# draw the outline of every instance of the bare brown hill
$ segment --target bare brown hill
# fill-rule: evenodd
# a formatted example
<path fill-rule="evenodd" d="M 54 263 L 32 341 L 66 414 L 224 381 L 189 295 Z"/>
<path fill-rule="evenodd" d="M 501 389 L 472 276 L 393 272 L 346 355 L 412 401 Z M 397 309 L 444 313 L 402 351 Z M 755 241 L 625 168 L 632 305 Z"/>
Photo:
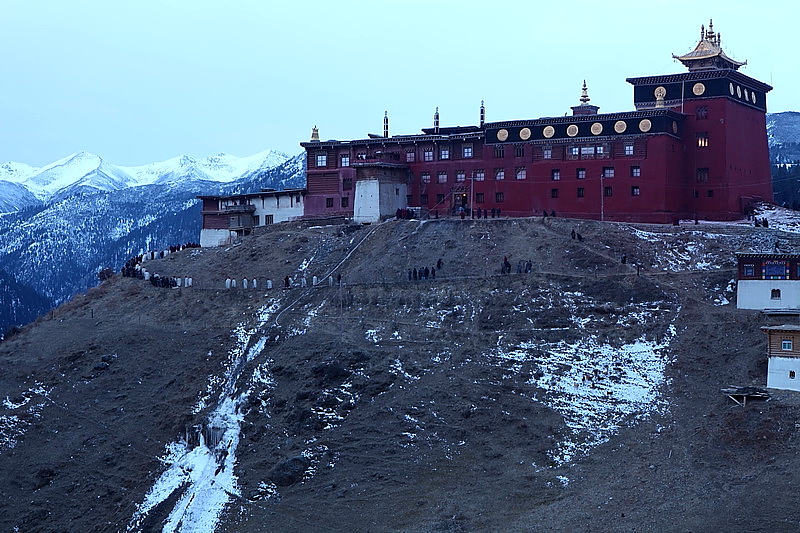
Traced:
<path fill-rule="evenodd" d="M 164 522 L 201 529 L 202 505 L 211 508 L 214 489 L 226 500 L 217 531 L 793 531 L 800 522 L 794 491 L 800 464 L 796 454 L 798 403 L 794 393 L 778 393 L 769 401 L 737 406 L 719 392 L 727 385 L 764 385 L 766 365 L 762 314 L 735 310 L 733 251 L 797 248 L 800 238 L 770 229 L 714 225 L 670 227 L 538 219 L 397 221 L 371 226 L 277 225 L 228 248 L 186 250 L 145 264 L 150 273 L 194 278 L 192 288 L 160 289 L 138 279 L 115 277 L 61 307 L 0 345 L 0 473 L 0 528 L 4 531 L 160 531 Z M 179 473 L 175 487 L 156 495 L 152 489 L 170 468 Z M 409 280 L 409 270 L 429 268 L 428 280 Z M 225 290 L 225 278 L 237 278 L 237 288 Z M 203 475 L 189 457 L 203 457 Z M 504 257 L 512 267 L 509 274 L 500 273 Z M 283 277 L 292 276 L 292 288 L 283 289 Z M 179 461 L 169 451 L 184 449 Z"/>

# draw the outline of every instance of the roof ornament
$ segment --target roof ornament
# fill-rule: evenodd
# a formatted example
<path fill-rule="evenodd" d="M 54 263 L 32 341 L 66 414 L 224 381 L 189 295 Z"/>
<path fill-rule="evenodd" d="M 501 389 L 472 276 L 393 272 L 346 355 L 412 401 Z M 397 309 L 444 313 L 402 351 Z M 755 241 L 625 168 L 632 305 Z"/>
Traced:
<path fill-rule="evenodd" d="M 385 113 L 383 121 L 383 133 L 385 138 L 389 138 L 389 126 L 388 111 L 385 111 Z"/>
<path fill-rule="evenodd" d="M 480 113 L 480 126 L 483 127 L 485 122 L 485 111 L 484 100 L 481 100 Z"/>
<path fill-rule="evenodd" d="M 590 100 L 586 83 L 586 81 L 584 78 L 583 83 L 582 90 L 580 99 L 581 105 L 587 105 Z"/>
<path fill-rule="evenodd" d="M 313 142 L 318 142 L 320 141 L 318 129 L 316 125 L 312 128 L 312 133 L 310 141 Z"/>
<path fill-rule="evenodd" d="M 741 62 L 737 61 L 727 56 L 721 48 L 721 34 L 713 31 L 713 20 L 710 19 L 708 29 L 701 25 L 701 35 L 700 40 L 693 51 L 683 55 L 679 56 L 673 54 L 673 58 L 680 61 L 688 68 L 690 72 L 705 70 L 730 69 L 735 70 L 747 64 L 747 61 Z"/>
<path fill-rule="evenodd" d="M 438 135 L 439 129 L 439 113 L 438 106 L 437 106 L 435 111 L 434 118 L 434 127 L 435 133 L 437 133 Z"/>

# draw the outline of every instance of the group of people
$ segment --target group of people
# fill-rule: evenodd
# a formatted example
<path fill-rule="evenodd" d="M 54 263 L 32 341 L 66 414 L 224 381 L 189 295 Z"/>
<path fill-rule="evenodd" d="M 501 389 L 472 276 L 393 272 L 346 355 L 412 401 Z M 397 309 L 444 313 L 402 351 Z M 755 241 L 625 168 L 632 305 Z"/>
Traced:
<path fill-rule="evenodd" d="M 579 233 L 574 229 L 572 229 L 571 234 L 571 238 L 574 240 L 582 241 L 583 239 L 582 235 Z"/>
<path fill-rule="evenodd" d="M 436 267 L 425 267 L 408 269 L 408 281 L 426 280 L 431 279 L 436 279 Z"/>
<path fill-rule="evenodd" d="M 519 274 L 526 273 L 530 273 L 532 270 L 532 263 L 530 259 L 523 263 L 521 260 L 517 262 L 516 271 Z M 501 274 L 510 274 L 512 271 L 512 265 L 507 256 L 504 256 L 502 265 L 501 266 Z"/>

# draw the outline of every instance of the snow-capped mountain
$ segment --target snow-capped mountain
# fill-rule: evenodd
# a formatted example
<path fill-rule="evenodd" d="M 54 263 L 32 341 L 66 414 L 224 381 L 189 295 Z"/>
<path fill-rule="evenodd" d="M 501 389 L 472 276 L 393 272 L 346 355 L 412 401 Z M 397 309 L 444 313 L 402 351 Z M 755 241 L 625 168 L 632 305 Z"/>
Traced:
<path fill-rule="evenodd" d="M 767 132 L 770 149 L 770 154 L 771 158 L 774 163 L 793 163 L 800 160 L 800 112 L 790 111 L 786 112 L 767 114 L 766 120 L 767 126 Z"/>
<path fill-rule="evenodd" d="M 162 249 L 172 245 L 199 241 L 201 222 L 198 195 L 232 194 L 270 188 L 302 187 L 304 183 L 304 156 L 290 157 L 278 152 L 267 151 L 244 159 L 222 154 L 199 160 L 184 156 L 140 167 L 117 167 L 92 154 L 81 152 L 39 169 L 12 162 L 0 169 L 0 233 L 0 269 L 9 275 L 0 279 L 0 302 L 11 302 L 0 309 L 0 336 L 10 325 L 24 323 L 97 283 L 97 271 L 108 266 L 117 271 L 127 259 L 144 251 Z"/>

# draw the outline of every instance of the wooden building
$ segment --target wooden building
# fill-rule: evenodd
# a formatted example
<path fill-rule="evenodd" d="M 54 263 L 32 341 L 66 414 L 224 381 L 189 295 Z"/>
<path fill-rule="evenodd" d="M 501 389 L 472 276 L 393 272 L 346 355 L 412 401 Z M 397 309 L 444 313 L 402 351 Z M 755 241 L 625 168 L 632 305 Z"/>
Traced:
<path fill-rule="evenodd" d="M 737 308 L 760 310 L 776 313 L 783 312 L 794 314 L 800 314 L 800 255 L 781 253 L 738 253 L 737 258 Z"/>
<path fill-rule="evenodd" d="M 202 202 L 202 224 L 200 243 L 203 247 L 224 245 L 251 233 L 254 228 L 299 218 L 304 214 L 304 201 L 306 189 L 288 189 L 279 191 L 265 188 L 261 192 L 228 196 L 197 196 Z"/>
<path fill-rule="evenodd" d="M 597 106 L 591 105 L 585 82 L 579 101 L 570 115 L 486 123 L 483 102 L 476 126 L 440 127 L 438 108 L 431 128 L 423 128 L 421 134 L 389 136 L 388 116 L 384 116 L 384 134 L 348 141 L 320 140 L 316 126 L 309 142 L 301 143 L 307 158 L 307 216 L 334 215 L 352 216 L 359 211 L 355 192 L 360 179 L 376 180 L 397 193 L 397 207 L 417 207 L 444 215 L 466 211 L 469 215 L 532 216 L 547 212 L 570 217 L 605 220 L 666 223 L 681 219 L 738 220 L 754 201 L 772 201 L 772 189 L 765 121 L 766 95 L 772 87 L 738 72 L 743 63 L 732 60 L 722 51 L 720 39 L 710 23 L 708 30 L 701 28 L 700 40 L 693 51 L 677 57 L 689 72 L 626 79 L 633 87 L 634 110 L 600 115 Z M 378 165 L 392 165 L 391 177 L 367 177 L 367 170 Z M 377 209 L 381 214 L 393 211 L 386 206 Z M 379 195 L 383 203 L 394 199 L 387 195 Z"/>
<path fill-rule="evenodd" d="M 781 325 L 777 326 L 765 326 L 760 329 L 768 335 L 768 342 L 767 355 L 768 359 L 767 382 L 767 387 L 771 388 L 800 391 L 800 325 Z"/>

